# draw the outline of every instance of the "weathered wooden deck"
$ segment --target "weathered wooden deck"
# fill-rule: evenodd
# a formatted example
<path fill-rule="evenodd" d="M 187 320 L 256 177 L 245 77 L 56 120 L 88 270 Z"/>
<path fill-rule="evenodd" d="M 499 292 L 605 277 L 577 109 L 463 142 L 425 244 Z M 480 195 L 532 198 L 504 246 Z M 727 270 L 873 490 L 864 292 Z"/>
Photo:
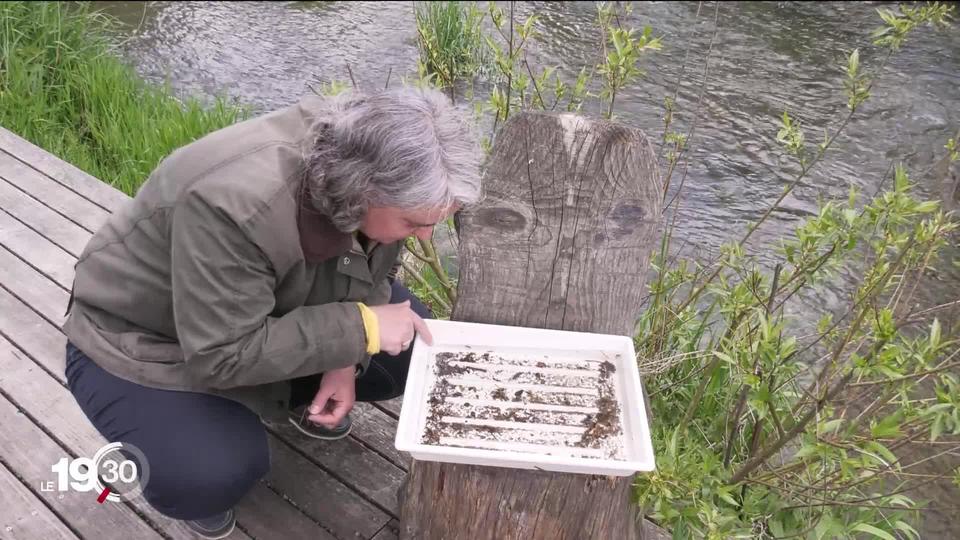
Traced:
<path fill-rule="evenodd" d="M 0 127 L 0 538 L 28 539 L 88 538 L 105 539 L 194 538 L 182 525 L 157 513 L 142 498 L 130 503 L 96 503 L 96 493 L 59 493 L 40 490 L 41 484 L 55 479 L 50 467 L 64 456 L 90 456 L 106 442 L 87 420 L 66 387 L 63 372 L 65 337 L 60 330 L 72 281 L 74 263 L 90 237 L 111 213 L 129 197 Z M 268 429 L 273 460 L 271 473 L 240 503 L 234 539 L 397 539 L 397 493 L 409 460 L 394 449 L 393 441 L 399 402 L 360 404 L 353 410 L 354 430 L 346 440 L 325 443 L 300 436 L 294 429 Z"/>

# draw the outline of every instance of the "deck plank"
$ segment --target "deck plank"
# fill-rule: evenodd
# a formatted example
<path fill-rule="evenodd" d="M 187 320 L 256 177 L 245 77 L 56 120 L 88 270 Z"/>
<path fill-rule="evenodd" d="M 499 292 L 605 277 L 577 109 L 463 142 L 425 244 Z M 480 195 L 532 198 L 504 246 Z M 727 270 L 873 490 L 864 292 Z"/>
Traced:
<path fill-rule="evenodd" d="M 110 212 L 95 204 L 46 175 L 27 165 L 5 152 L 0 151 L 0 177 L 49 207 L 63 216 L 67 216 L 73 221 L 91 233 L 96 231 L 106 220 L 109 216 Z"/>
<path fill-rule="evenodd" d="M 394 442 L 397 425 L 397 421 L 371 404 L 359 402 L 351 413 L 354 423 L 351 436 L 355 437 L 397 466 L 404 470 L 408 470 L 411 460 L 410 455 L 397 450 Z"/>
<path fill-rule="evenodd" d="M 73 266 L 76 259 L 70 254 L 54 244 L 4 211 L 0 210 L 0 244 L 36 268 L 46 276 L 53 280 L 66 290 L 70 290 L 74 273 Z"/>
<path fill-rule="evenodd" d="M 52 373 L 60 383 L 64 383 L 65 353 L 66 336 L 54 327 L 39 314 L 4 289 L 0 287 L 0 313 L 4 313 L 0 320 L 0 333 L 39 362 L 41 366 Z"/>
<path fill-rule="evenodd" d="M 300 509 L 324 525 L 335 535 L 342 538 L 370 538 L 384 525 L 390 520 L 390 516 L 362 498 L 352 490 L 317 467 L 278 438 L 271 435 L 269 439 L 271 452 L 274 462 L 286 464 L 286 467 L 273 467 L 267 477 L 267 485 L 283 493 Z"/>
<path fill-rule="evenodd" d="M 397 491 L 405 475 L 404 471 L 350 437 L 335 441 L 324 441 L 304 436 L 291 425 L 271 429 L 273 434 L 298 450 L 342 482 L 361 493 L 384 509 L 393 517 L 398 516 Z"/>
<path fill-rule="evenodd" d="M 6 129 L 0 127 L 0 151 L 5 152 L 104 209 L 112 212 L 128 201 L 130 197 L 74 166 L 45 151 Z"/>
<path fill-rule="evenodd" d="M 36 199 L 31 197 L 4 179 L 0 178 L 0 208 L 21 223 L 32 229 L 75 257 L 79 257 L 90 238 L 91 233 L 82 227 L 64 217 Z"/>
<path fill-rule="evenodd" d="M 30 306 L 59 329 L 65 319 L 64 314 L 67 304 L 69 293 L 47 278 L 40 274 L 8 250 L 0 242 L 0 289 L 4 289 Z M 2 318 L 7 318 L 5 313 Z"/>
<path fill-rule="evenodd" d="M 16 477 L 7 467 L 0 463 L 0 537 L 11 540 L 38 540 L 75 539 L 79 538 L 27 488 Z"/>
<path fill-rule="evenodd" d="M 277 505 L 275 501 L 279 496 L 268 488 L 265 483 L 259 482 L 237 506 L 236 511 L 242 525 L 250 535 L 259 540 L 268 540 L 274 538 L 282 538 L 286 540 L 336 540 L 336 538 L 311 519 L 290 504 Z"/>
<path fill-rule="evenodd" d="M 43 483 L 56 480 L 51 468 L 59 459 L 71 455 L 40 429 L 10 401 L 0 396 L 0 423 L 4 430 L 4 437 L 0 438 L 0 456 L 16 474 L 31 486 L 37 488 Z M 127 506 L 119 504 L 92 504 L 94 495 L 73 492 L 63 493 L 40 490 L 39 494 L 45 503 L 60 515 L 80 535 L 87 538 L 94 538 L 124 540 L 131 538 L 148 540 L 162 538 Z"/>
<path fill-rule="evenodd" d="M 377 402 L 377 405 L 382 408 L 386 411 L 392 414 L 393 417 L 398 419 L 401 413 L 402 406 L 402 402 L 403 398 L 401 396 L 390 400 L 379 402 Z"/>
<path fill-rule="evenodd" d="M 400 525 L 397 519 L 392 520 L 379 531 L 371 540 L 399 540 L 399 529 Z"/>

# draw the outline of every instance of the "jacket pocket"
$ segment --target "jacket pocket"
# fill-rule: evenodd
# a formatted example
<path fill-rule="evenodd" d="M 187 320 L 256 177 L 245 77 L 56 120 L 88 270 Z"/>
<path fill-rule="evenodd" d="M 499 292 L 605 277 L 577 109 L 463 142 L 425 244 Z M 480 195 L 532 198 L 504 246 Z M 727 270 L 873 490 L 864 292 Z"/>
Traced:
<path fill-rule="evenodd" d="M 162 336 L 137 332 L 120 333 L 119 345 L 122 351 L 129 357 L 139 361 L 174 364 L 183 362 L 183 353 L 178 341 Z"/>

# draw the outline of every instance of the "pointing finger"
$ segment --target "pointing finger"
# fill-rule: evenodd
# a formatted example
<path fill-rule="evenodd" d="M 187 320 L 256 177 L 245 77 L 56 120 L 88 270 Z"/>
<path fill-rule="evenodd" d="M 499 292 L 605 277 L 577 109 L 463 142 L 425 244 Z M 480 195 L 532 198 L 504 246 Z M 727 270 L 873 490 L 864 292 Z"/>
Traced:
<path fill-rule="evenodd" d="M 415 313 L 412 313 L 412 320 L 414 328 L 419 332 L 421 338 L 428 345 L 433 345 L 433 337 L 426 323 L 420 316 Z"/>

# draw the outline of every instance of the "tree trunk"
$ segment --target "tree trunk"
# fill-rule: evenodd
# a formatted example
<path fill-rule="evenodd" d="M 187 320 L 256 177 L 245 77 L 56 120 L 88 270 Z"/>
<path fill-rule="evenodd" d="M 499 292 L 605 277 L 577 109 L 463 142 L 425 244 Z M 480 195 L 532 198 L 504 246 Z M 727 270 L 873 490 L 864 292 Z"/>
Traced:
<path fill-rule="evenodd" d="M 642 132 L 604 121 L 591 121 L 570 114 L 516 113 L 502 128 L 484 178 L 485 200 L 458 216 L 461 241 L 459 295 L 453 314 L 453 320 L 625 335 L 632 335 L 641 309 L 650 254 L 658 238 L 663 188 L 653 149 Z M 638 507 L 631 497 L 631 477 L 609 477 L 415 461 L 402 495 L 401 539 L 550 539 L 631 539 L 639 537 Z"/>

